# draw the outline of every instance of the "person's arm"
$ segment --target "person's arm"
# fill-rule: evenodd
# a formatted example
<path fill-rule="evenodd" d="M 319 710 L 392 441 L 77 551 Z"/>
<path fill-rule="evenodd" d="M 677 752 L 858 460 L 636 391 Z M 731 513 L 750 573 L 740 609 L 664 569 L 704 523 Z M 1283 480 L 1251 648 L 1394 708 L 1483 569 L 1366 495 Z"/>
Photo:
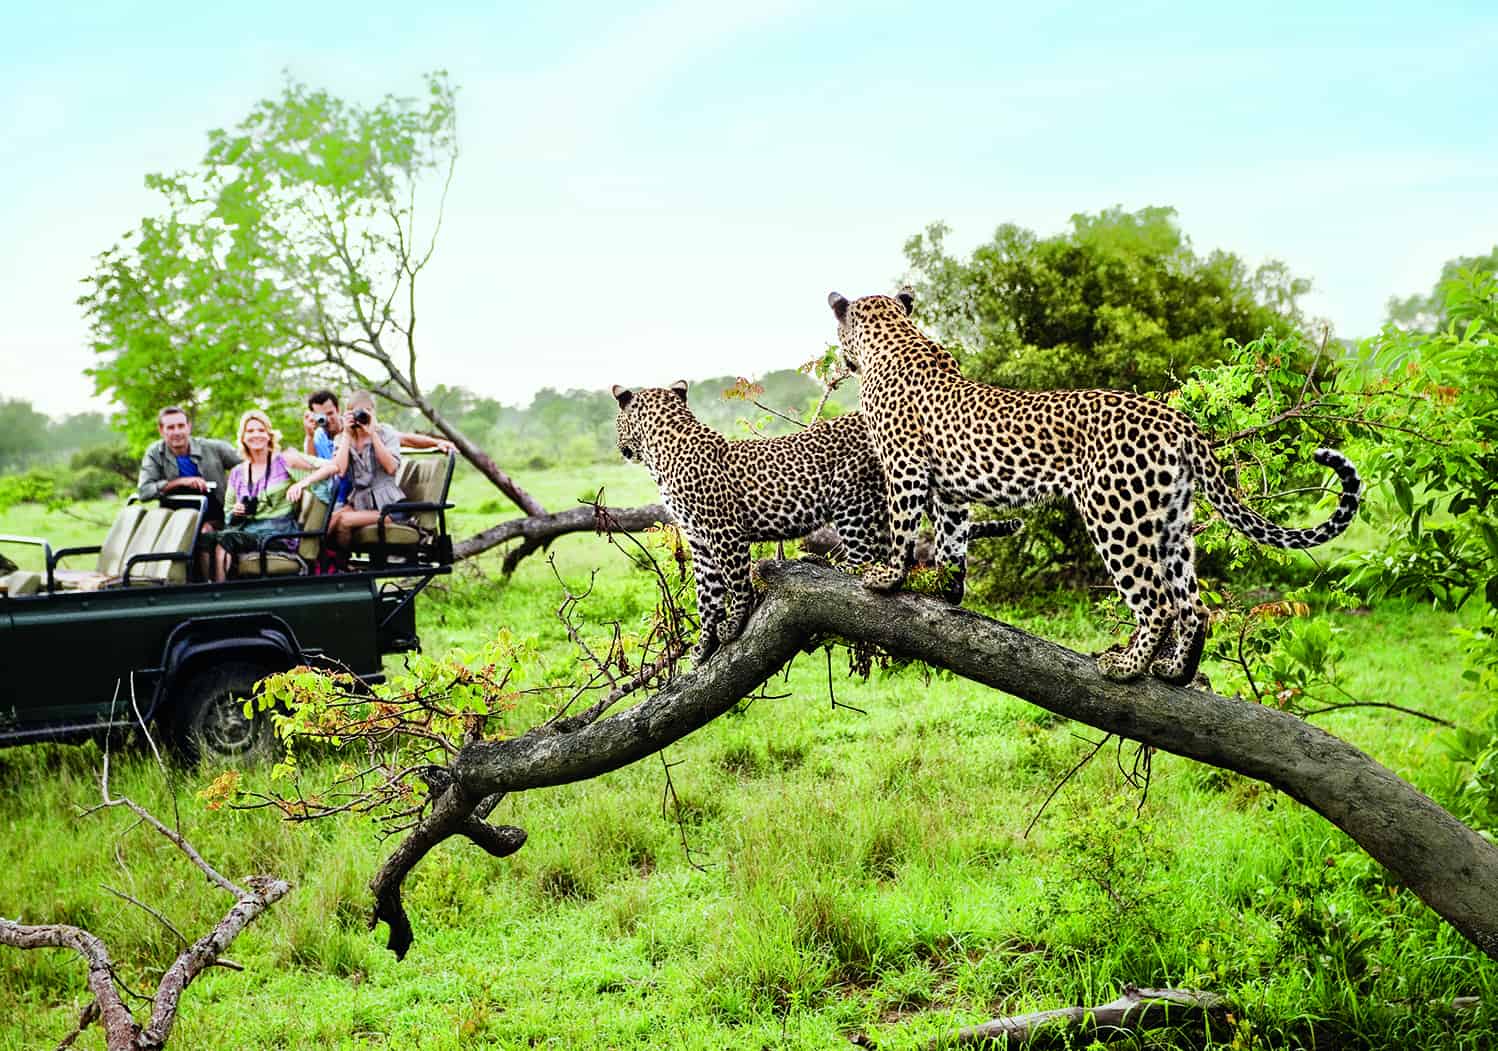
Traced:
<path fill-rule="evenodd" d="M 293 483 L 287 490 L 287 499 L 289 504 L 295 507 L 304 491 L 324 479 L 332 476 L 335 472 L 335 467 L 332 461 L 323 461 L 298 453 L 294 450 L 286 450 L 281 454 L 288 465 L 297 469 L 312 471 L 309 475 L 301 480 Z"/>
<path fill-rule="evenodd" d="M 138 480 L 137 494 L 141 500 L 151 500 L 159 498 L 165 485 L 162 466 L 153 454 L 155 450 L 154 446 L 147 450 L 142 459 Z"/>
<path fill-rule="evenodd" d="M 456 451 L 456 446 L 449 440 L 442 438 L 435 438 L 424 434 L 401 432 L 400 445 L 405 448 L 416 449 L 438 449 L 444 452 L 451 453 Z"/>
<path fill-rule="evenodd" d="M 316 431 L 316 416 L 309 407 L 304 413 L 304 439 L 303 452 L 309 456 L 315 455 L 316 451 L 315 437 Z"/>
<path fill-rule="evenodd" d="M 399 468 L 399 459 L 398 454 L 387 446 L 381 433 L 381 428 L 372 421 L 370 429 L 371 441 L 376 460 L 388 475 L 395 476 Z M 397 449 L 400 444 L 397 440 Z"/>

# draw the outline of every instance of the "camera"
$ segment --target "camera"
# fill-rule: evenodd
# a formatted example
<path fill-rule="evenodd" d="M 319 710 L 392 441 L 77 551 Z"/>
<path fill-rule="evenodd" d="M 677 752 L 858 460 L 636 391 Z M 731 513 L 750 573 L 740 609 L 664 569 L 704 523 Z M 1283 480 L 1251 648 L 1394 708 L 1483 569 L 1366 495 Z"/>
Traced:
<path fill-rule="evenodd" d="M 314 418 L 315 427 L 325 430 L 327 429 L 328 419 L 327 414 L 317 413 Z"/>
<path fill-rule="evenodd" d="M 258 506 L 258 495 L 248 495 L 243 498 L 242 502 L 244 509 L 244 518 L 252 518 L 256 513 Z"/>
<path fill-rule="evenodd" d="M 361 409 L 355 411 L 353 415 L 354 422 L 360 426 L 367 426 L 371 420 L 370 414 L 367 410 Z"/>

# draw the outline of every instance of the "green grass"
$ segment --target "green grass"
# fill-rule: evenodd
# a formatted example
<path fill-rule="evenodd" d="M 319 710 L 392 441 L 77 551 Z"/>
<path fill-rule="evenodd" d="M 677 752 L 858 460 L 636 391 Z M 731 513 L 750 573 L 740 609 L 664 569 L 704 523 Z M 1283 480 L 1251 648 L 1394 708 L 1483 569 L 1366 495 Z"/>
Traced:
<path fill-rule="evenodd" d="M 193 794 L 213 771 L 187 773 L 171 788 L 149 761 L 127 758 L 115 784 L 166 817 L 179 805 L 188 836 L 227 873 L 271 872 L 294 881 L 294 892 L 233 947 L 246 972 L 212 971 L 187 992 L 174 1047 L 459 1047 L 788 1048 L 845 1046 L 850 1032 L 869 1032 L 881 1047 L 908 1048 L 949 1027 L 1006 1013 L 1111 999 L 1123 984 L 1199 986 L 1232 998 L 1237 1031 L 1215 1034 L 1218 1047 L 1489 1047 L 1498 999 L 1498 970 L 1323 820 L 1256 782 L 1160 754 L 1146 802 L 1123 781 L 1111 745 L 1063 789 L 1026 838 L 1024 830 L 1057 780 L 1084 752 L 1094 732 L 965 681 L 910 669 L 861 684 L 842 678 L 846 659 L 834 654 L 837 698 L 868 713 L 831 707 L 822 655 L 799 659 L 777 698 L 745 705 L 668 750 L 698 870 L 684 856 L 676 823 L 661 816 L 662 766 L 652 759 L 594 781 L 508 798 L 494 817 L 528 829 L 528 845 L 505 860 L 453 841 L 432 854 L 406 884 L 419 941 L 400 964 L 364 926 L 367 880 L 389 847 L 357 818 L 294 827 L 265 812 L 207 812 Z M 0 752 L 0 915 L 86 924 L 107 940 L 133 986 L 150 985 L 176 945 L 155 920 L 100 889 L 104 883 L 161 905 L 189 936 L 207 929 L 227 906 L 167 845 L 113 813 L 73 816 L 97 797 L 95 748 L 31 747 Z M 1335 615 L 1350 693 L 1415 706 L 1471 726 L 1484 714 L 1477 698 L 1463 697 L 1455 617 L 1391 602 L 1371 612 Z M 419 607 L 423 639 L 434 653 L 505 626 L 558 660 L 567 653 L 552 568 L 535 556 L 505 580 L 493 555 L 456 573 Z M 82 966 L 66 952 L 0 952 L 0 1048 L 52 1046 L 68 1031 L 85 996 Z M 1374 708 L 1317 720 L 1440 798 L 1457 775 L 1430 724 Z M 579 584 L 601 566 L 588 623 L 640 617 L 653 605 L 648 582 L 602 541 L 583 534 L 554 545 L 556 570 Z M 1091 605 L 1061 601 L 1046 609 L 998 611 L 1003 618 L 1084 650 L 1107 642 L 1103 619 Z M 548 507 L 560 511 L 585 490 L 577 471 L 529 473 L 524 481 Z M 643 470 L 609 466 L 585 472 L 606 482 L 611 503 L 655 498 Z M 512 513 L 500 505 L 453 516 L 459 536 Z M 1456 996 L 1482 996 L 1483 1007 L 1456 1014 L 1438 1005 Z M 458 488 L 467 508 L 492 498 L 471 478 Z M 1199 1047 L 1189 1039 L 1159 1035 L 1137 1047 Z M 102 1047 L 95 1030 L 79 1046 Z"/>

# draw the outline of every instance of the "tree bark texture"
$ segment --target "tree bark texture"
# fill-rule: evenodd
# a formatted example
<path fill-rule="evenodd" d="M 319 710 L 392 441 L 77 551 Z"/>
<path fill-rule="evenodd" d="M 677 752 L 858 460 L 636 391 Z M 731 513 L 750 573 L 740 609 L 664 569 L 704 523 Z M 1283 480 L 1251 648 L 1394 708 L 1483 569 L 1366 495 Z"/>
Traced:
<path fill-rule="evenodd" d="M 755 571 L 767 589 L 743 636 L 636 706 L 566 734 L 544 726 L 512 739 L 472 743 L 454 759 L 455 793 L 474 802 L 501 793 L 587 780 L 644 758 L 701 727 L 762 684 L 798 652 L 830 637 L 864 640 L 893 654 L 941 667 L 1098 729 L 1264 781 L 1315 810 L 1343 830 L 1480 949 L 1498 959 L 1498 850 L 1414 788 L 1354 747 L 1286 712 L 1153 680 L 1119 683 L 1102 678 L 1094 660 L 1006 625 L 929 597 L 907 593 L 888 595 L 866 590 L 855 578 L 806 562 L 760 562 Z M 421 850 L 460 830 L 449 814 L 449 827 Z M 381 901 L 379 879 L 372 886 Z"/>
<path fill-rule="evenodd" d="M 504 521 L 458 543 L 455 548 L 455 556 L 460 559 L 471 557 L 509 540 L 520 539 L 527 552 L 546 546 L 558 537 L 569 533 L 608 530 L 623 532 L 638 532 L 657 524 L 674 522 L 674 518 L 662 503 L 632 508 L 599 508 L 585 504 L 553 515 L 544 511 L 527 517 Z M 507 558 L 506 573 L 514 568 Z"/>

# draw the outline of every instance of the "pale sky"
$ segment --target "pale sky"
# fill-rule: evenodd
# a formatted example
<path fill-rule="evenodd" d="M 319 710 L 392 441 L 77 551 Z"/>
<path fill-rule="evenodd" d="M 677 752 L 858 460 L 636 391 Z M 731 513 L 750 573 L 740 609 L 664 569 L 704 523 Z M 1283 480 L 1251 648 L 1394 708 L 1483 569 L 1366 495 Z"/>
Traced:
<path fill-rule="evenodd" d="M 143 176 L 195 165 L 211 128 L 232 126 L 280 88 L 282 73 L 361 102 L 419 90 L 421 73 L 444 67 L 459 88 L 460 161 L 436 258 L 421 290 L 423 376 L 521 405 L 541 386 L 599 388 L 790 368 L 816 355 L 835 335 L 826 293 L 889 292 L 904 270 L 903 241 L 937 219 L 953 227 L 948 246 L 966 252 L 1006 221 L 1054 234 L 1074 212 L 1171 204 L 1198 251 L 1227 248 L 1253 264 L 1278 257 L 1315 283 L 1306 307 L 1348 338 L 1376 332 L 1389 295 L 1427 291 L 1444 261 L 1498 244 L 1498 5 L 1487 3 L 1030 3 L 818 4 L 773 0 L 750 4 L 386 4 L 372 0 L 190 6 L 32 1 L 9 13 L 0 51 L 0 225 L 8 258 L 0 285 L 0 396 L 26 398 L 51 415 L 102 407 L 82 371 L 93 359 L 76 298 L 94 257 L 158 207 Z"/>

